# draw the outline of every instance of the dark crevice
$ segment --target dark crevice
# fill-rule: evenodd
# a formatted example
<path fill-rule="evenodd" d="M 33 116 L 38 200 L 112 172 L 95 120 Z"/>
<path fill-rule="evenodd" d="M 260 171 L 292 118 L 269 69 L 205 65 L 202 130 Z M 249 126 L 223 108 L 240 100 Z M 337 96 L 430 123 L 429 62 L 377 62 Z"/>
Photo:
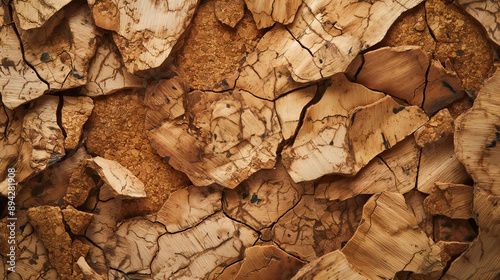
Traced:
<path fill-rule="evenodd" d="M 304 262 L 309 263 L 308 261 L 304 259 L 299 256 L 292 253 L 288 252 L 282 248 L 281 247 L 277 242 L 273 241 L 272 241 L 275 246 L 289 255 L 290 255 Z"/>
<path fill-rule="evenodd" d="M 63 95 L 59 96 L 59 101 L 58 106 L 56 112 L 57 123 L 61 130 L 64 137 L 65 139 L 67 136 L 67 134 L 64 128 L 62 121 L 62 110 L 64 102 Z"/>
<path fill-rule="evenodd" d="M 429 63 L 425 73 L 425 79 L 423 87 L 422 96 L 422 101 L 420 105 L 420 106 L 425 113 L 424 104 L 425 106 L 426 93 L 427 87 L 429 82 L 428 77 L 432 63 L 432 61 L 429 57 Z"/>
<path fill-rule="evenodd" d="M 418 183 L 420 167 L 422 152 L 423 152 L 423 148 L 420 148 L 418 161 L 417 168 L 415 183 L 414 189 L 417 189 L 418 191 Z"/>
<path fill-rule="evenodd" d="M 353 81 L 351 82 L 356 82 L 357 80 L 357 78 L 359 74 L 362 70 L 363 67 L 365 63 L 365 59 L 363 54 L 360 54 L 361 59 L 361 63 L 359 67 L 353 77 Z"/>
<path fill-rule="evenodd" d="M 19 43 L 22 55 L 23 60 L 26 65 L 32 69 L 40 81 L 41 81 L 46 84 L 48 89 L 50 89 L 50 84 L 40 76 L 33 65 L 26 60 L 24 46 L 22 42 L 21 36 L 13 20 L 13 9 L 11 4 L 7 7 L 9 7 L 10 20 L 12 21 L 11 24 L 16 35 L 19 41 Z"/>
<path fill-rule="evenodd" d="M 382 161 L 392 174 L 394 178 L 394 182 L 396 190 L 399 192 L 400 192 L 398 186 L 398 182 L 397 177 L 393 170 L 391 168 L 383 158 L 383 157 L 379 155 L 375 156 L 380 159 Z"/>
<path fill-rule="evenodd" d="M 438 43 L 439 42 L 436 37 L 433 31 L 430 27 L 428 23 L 428 21 L 427 10 L 425 6 L 426 2 L 424 2 L 424 15 L 425 19 L 424 17 L 425 24 L 427 28 L 429 31 L 430 36 L 431 36 L 436 43 Z"/>

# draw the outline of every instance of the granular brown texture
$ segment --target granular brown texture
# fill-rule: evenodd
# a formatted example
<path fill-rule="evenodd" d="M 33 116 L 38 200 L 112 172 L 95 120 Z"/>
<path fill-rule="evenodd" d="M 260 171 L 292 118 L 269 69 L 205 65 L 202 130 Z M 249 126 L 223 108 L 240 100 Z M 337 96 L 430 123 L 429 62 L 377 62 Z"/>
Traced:
<path fill-rule="evenodd" d="M 144 212 L 138 214 L 150 213 L 158 211 L 170 193 L 184 186 L 189 185 L 189 181 L 184 174 L 173 169 L 166 160 L 160 157 L 150 145 L 144 126 L 145 117 L 144 92 L 121 91 L 111 95 L 95 99 L 95 106 L 87 126 L 86 146 L 89 153 L 116 161 L 129 170 L 144 183 L 147 199 L 142 200 L 141 208 Z"/>
<path fill-rule="evenodd" d="M 235 72 L 243 57 L 253 49 L 264 34 L 265 30 L 259 31 L 257 28 L 250 12 L 246 11 L 244 16 L 234 28 L 225 25 L 218 21 L 215 15 L 215 5 L 214 0 L 208 0 L 201 3 L 192 21 L 190 29 L 187 33 L 183 46 L 176 55 L 179 75 L 194 89 L 209 90 L 213 88 L 216 84 L 227 76 Z"/>
<path fill-rule="evenodd" d="M 469 15 L 459 7 L 449 1 L 443 0 L 428 0 L 423 4 L 402 15 L 390 29 L 385 38 L 379 46 L 390 46 L 413 45 L 420 46 L 443 64 L 449 59 L 452 67 L 456 72 L 462 83 L 464 89 L 477 93 L 486 78 L 492 73 L 493 58 L 493 49 L 484 30 L 473 17 Z"/>

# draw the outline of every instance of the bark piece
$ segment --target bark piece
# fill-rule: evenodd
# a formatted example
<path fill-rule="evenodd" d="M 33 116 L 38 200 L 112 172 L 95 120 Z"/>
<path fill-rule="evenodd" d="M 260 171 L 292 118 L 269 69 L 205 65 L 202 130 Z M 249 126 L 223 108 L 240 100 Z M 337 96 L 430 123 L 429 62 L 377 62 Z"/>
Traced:
<path fill-rule="evenodd" d="M 43 26 L 46 21 L 53 15 L 72 0 L 59 0 L 55 1 L 37 0 L 28 1 L 22 0 L 14 0 L 12 4 L 13 5 L 13 9 L 19 19 L 20 27 L 25 30 L 37 28 Z"/>
<path fill-rule="evenodd" d="M 72 88 L 84 85 L 87 83 L 88 70 L 90 62 L 95 53 L 97 45 L 96 38 L 100 33 L 95 26 L 90 14 L 88 6 L 83 3 L 76 1 L 64 7 L 57 15 L 52 17 L 44 26 L 39 29 L 33 29 L 24 31 L 20 30 L 20 35 L 24 50 L 24 56 L 27 62 L 32 65 L 39 75 L 49 86 L 51 90 L 59 90 Z"/>
<path fill-rule="evenodd" d="M 88 226 L 90 222 L 90 220 L 93 216 L 93 214 L 76 210 L 74 207 L 70 206 L 66 207 L 68 208 L 62 210 L 63 217 L 65 222 L 69 227 L 72 233 L 76 235 L 82 235 L 85 230 Z"/>
<path fill-rule="evenodd" d="M 90 115 L 94 106 L 91 98 L 87 97 L 64 96 L 61 116 L 62 126 L 66 132 L 66 138 L 64 144 L 66 149 L 76 149 L 80 140 L 81 135 L 83 127 Z"/>
<path fill-rule="evenodd" d="M 20 41 L 14 29 L 13 23 L 10 15 L 8 6 L 3 1 L 0 5 L 0 36 L 2 40 L 0 44 L 0 57 L 2 57 L 2 62 L 0 68 L 0 86 L 2 102 L 8 109 L 13 109 L 42 95 L 48 90 L 48 86 L 38 78 L 37 74 L 33 69 L 28 66 L 24 60 Z"/>
<path fill-rule="evenodd" d="M 311 261 L 325 254 L 341 248 L 343 244 L 350 240 L 361 219 L 362 210 L 362 206 L 367 200 L 368 196 L 359 196 L 343 201 L 327 201 L 323 199 L 318 199 L 311 195 L 303 195 L 299 203 L 291 210 L 284 215 L 272 228 L 272 240 L 281 248 L 287 252 L 304 260 Z"/>
<path fill-rule="evenodd" d="M 376 1 L 372 3 L 352 3 L 348 1 L 337 2 L 308 0 L 303 2 L 293 22 L 286 27 L 276 26 L 261 39 L 254 52 L 248 55 L 245 63 L 242 67 L 241 74 L 236 86 L 260 97 L 272 100 L 293 89 L 300 87 L 305 83 L 332 76 L 336 73 L 345 71 L 350 63 L 360 51 L 372 46 L 381 40 L 391 25 L 402 12 L 413 7 L 421 2 L 420 0 L 392 1 Z"/>
<path fill-rule="evenodd" d="M 251 11 L 256 24 L 259 29 L 271 27 L 276 22 L 280 23 L 284 25 L 290 24 L 294 19 L 297 11 L 302 2 L 301 0 L 275 0 L 271 1 L 261 0 L 245 0 L 247 8 Z"/>
<path fill-rule="evenodd" d="M 455 126 L 455 147 L 457 158 L 464 164 L 467 171 L 472 177 L 477 186 L 490 192 L 495 195 L 500 197 L 500 104 L 498 101 L 500 98 L 500 72 L 498 69 L 493 76 L 485 82 L 477 97 L 471 110 L 467 111 Z"/>
<path fill-rule="evenodd" d="M 364 62 L 361 68 L 356 75 L 356 82 L 360 83 L 371 89 L 381 91 L 401 99 L 410 104 L 420 106 L 430 115 L 463 96 L 463 89 L 457 75 L 452 71 L 445 69 L 438 61 L 431 61 L 431 57 L 419 47 L 411 46 L 392 47 L 387 47 L 381 48 L 367 53 L 363 55 Z"/>
<path fill-rule="evenodd" d="M 312 183 L 294 183 L 282 165 L 278 164 L 276 168 L 271 170 L 262 170 L 256 173 L 233 190 L 224 190 L 223 203 L 224 212 L 233 219 L 240 221 L 259 231 L 270 226 L 298 203 L 304 193 L 311 190 Z"/>
<path fill-rule="evenodd" d="M 467 219 L 472 218 L 473 187 L 459 184 L 450 184 L 436 183 L 436 187 L 431 192 L 429 196 L 425 199 L 424 204 L 426 211 L 433 215 L 444 215 L 454 219 Z"/>
<path fill-rule="evenodd" d="M 348 261 L 359 271 L 371 279 L 386 279 L 391 278 L 399 271 L 412 271 L 418 273 L 426 273 L 444 269 L 441 263 L 439 247 L 420 230 L 414 217 L 406 206 L 404 198 L 401 194 L 384 192 L 371 197 L 363 208 L 363 218 L 354 235 L 341 251 L 345 254 Z"/>
<path fill-rule="evenodd" d="M 412 137 L 407 137 L 390 149 L 382 153 L 372 160 L 353 177 L 349 177 L 336 175 L 328 175 L 319 179 L 315 192 L 318 198 L 325 198 L 329 200 L 333 200 L 337 199 L 344 200 L 359 194 L 372 194 L 384 191 L 398 192 L 403 194 L 411 190 L 415 186 L 420 152 Z"/>
<path fill-rule="evenodd" d="M 184 32 L 192 18 L 198 4 L 198 0 L 192 0 L 180 2 L 172 1 L 156 1 L 150 0 L 146 1 L 106 0 L 92 0 L 88 2 L 97 25 L 102 28 L 114 31 L 113 38 L 123 58 L 125 65 L 129 72 L 133 73 L 139 70 L 144 70 L 157 67 L 161 65 L 169 55 L 171 51 L 181 34 Z"/>
<path fill-rule="evenodd" d="M 423 147 L 428 144 L 435 143 L 447 136 L 454 133 L 453 121 L 455 121 L 446 108 L 437 113 L 422 127 L 414 133 L 415 140 L 418 146 Z"/>
<path fill-rule="evenodd" d="M 466 184 L 470 183 L 470 178 L 461 162 L 456 158 L 453 143 L 453 138 L 451 135 L 444 138 L 438 143 L 425 146 L 422 150 L 421 154 L 418 177 L 418 190 L 425 193 L 430 193 L 434 186 L 435 182 L 443 182 L 461 184 Z"/>
<path fill-rule="evenodd" d="M 85 95 L 93 97 L 98 96 L 111 94 L 121 89 L 138 88 L 144 87 L 142 78 L 128 72 L 124 65 L 120 54 L 117 48 L 109 38 L 104 37 L 98 46 L 95 55 L 90 63 L 88 73 L 87 84 L 81 88 L 81 93 Z"/>
<path fill-rule="evenodd" d="M 291 280 L 311 279 L 309 280 L 334 279 L 364 280 L 369 279 L 358 272 L 349 262 L 341 251 L 337 250 L 320 257 L 309 263 L 300 269 L 296 275 Z"/>
<path fill-rule="evenodd" d="M 173 79 L 161 81 L 148 92 L 145 103 L 152 109 L 160 107 L 163 112 L 154 119 L 164 118 L 161 126 L 157 127 L 158 121 L 145 127 L 155 127 L 148 132 L 152 146 L 157 150 L 159 155 L 167 159 L 174 168 L 186 173 L 193 183 L 198 186 L 202 186 L 217 183 L 225 187 L 233 188 L 252 174 L 261 169 L 268 169 L 274 167 L 278 145 L 282 139 L 279 123 L 273 103 L 256 98 L 251 94 L 243 91 L 225 92 L 220 93 L 195 91 L 188 93 L 175 86 L 176 81 Z"/>
<path fill-rule="evenodd" d="M 220 212 L 207 219 L 197 226 L 188 230 L 173 235 L 169 234 L 162 235 L 158 240 L 159 250 L 151 264 L 152 276 L 156 279 L 179 279 L 186 277 L 200 279 L 207 275 L 218 266 L 226 265 L 238 259 L 243 249 L 250 246 L 256 241 L 258 236 L 256 232 L 241 224 L 232 221 Z"/>
<path fill-rule="evenodd" d="M 332 83 L 318 103 L 309 107 L 305 115 L 304 121 L 292 146 L 285 147 L 282 153 L 284 164 L 293 180 L 297 182 L 312 180 L 331 173 L 339 174 L 354 175 L 374 157 L 385 150 L 390 148 L 425 123 L 427 117 L 423 111 L 415 106 L 405 107 L 398 104 L 389 96 L 384 97 L 381 93 L 373 92 L 359 85 L 348 82 L 344 75 L 340 74 L 335 77 Z"/>
<path fill-rule="evenodd" d="M 305 263 L 298 259 L 292 256 L 287 254 L 275 246 L 253 246 L 245 250 L 245 258 L 243 259 L 241 267 L 237 275 L 233 280 L 256 279 L 268 280 L 283 279 L 290 279 Z"/>
<path fill-rule="evenodd" d="M 277 114 L 280 121 L 283 137 L 286 141 L 287 140 L 294 136 L 298 126 L 301 114 L 305 106 L 313 99 L 316 94 L 317 87 L 316 85 L 296 90 L 280 98 L 275 101 Z"/>
<path fill-rule="evenodd" d="M 110 186 L 110 193 L 105 195 L 101 195 L 99 199 L 105 200 L 117 196 L 128 197 L 133 198 L 146 197 L 146 194 L 144 190 L 144 184 L 128 170 L 115 161 L 105 159 L 101 157 L 96 157 L 87 161 L 89 167 L 93 168 L 106 183 L 105 186 Z"/>
<path fill-rule="evenodd" d="M 163 224 L 168 232 L 178 232 L 194 226 L 199 223 L 212 214 L 221 209 L 221 200 L 222 194 L 220 189 L 214 186 L 202 188 L 194 186 L 190 186 L 187 188 L 173 192 L 159 211 L 154 216 L 154 221 Z"/>
<path fill-rule="evenodd" d="M 482 24 L 486 30 L 491 40 L 500 46 L 500 23 L 498 22 L 498 18 L 500 15 L 500 4 L 493 0 L 458 0 L 457 2 L 470 14 Z"/>
<path fill-rule="evenodd" d="M 72 273 L 72 263 L 71 246 L 72 242 L 69 235 L 65 230 L 61 209 L 57 207 L 47 206 L 31 208 L 28 211 L 29 220 L 35 229 L 35 231 L 40 237 L 48 251 L 49 260 L 52 266 L 55 268 L 60 279 L 71 279 Z"/>
<path fill-rule="evenodd" d="M 244 0 L 215 0 L 215 14 L 218 20 L 223 23 L 233 28 L 236 26 L 239 21 L 243 18 L 245 10 L 245 4 Z"/>

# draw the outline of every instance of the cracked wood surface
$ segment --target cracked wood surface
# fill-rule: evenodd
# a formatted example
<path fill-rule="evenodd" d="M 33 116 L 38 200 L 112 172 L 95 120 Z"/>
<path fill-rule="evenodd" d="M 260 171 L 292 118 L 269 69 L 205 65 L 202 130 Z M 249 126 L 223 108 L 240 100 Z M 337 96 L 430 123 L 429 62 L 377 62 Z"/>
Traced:
<path fill-rule="evenodd" d="M 163 1 L 156 1 L 152 0 L 142 1 L 134 0 L 130 1 L 122 0 L 90 0 L 88 3 L 97 26 L 113 31 L 113 38 L 123 58 L 124 64 L 130 73 L 134 73 L 140 70 L 144 70 L 158 67 L 166 60 L 175 44 L 181 35 L 186 29 L 192 18 L 199 1 L 197 0 L 189 0 L 180 2 L 171 0 Z"/>
<path fill-rule="evenodd" d="M 254 52 L 248 55 L 241 71 L 236 87 L 246 90 L 262 98 L 273 100 L 285 93 L 306 83 L 329 77 L 339 72 L 343 72 L 359 52 L 372 46 L 381 40 L 391 25 L 401 13 L 419 4 L 422 0 L 413 0 L 397 1 L 387 0 L 362 3 L 348 0 L 335 2 L 325 0 L 319 1 L 310 1 L 302 2 L 293 22 L 286 27 L 277 25 L 262 38 Z"/>
<path fill-rule="evenodd" d="M 298 182 L 316 179 L 324 175 L 333 173 L 337 174 L 354 175 L 374 157 L 402 140 L 426 122 L 428 118 L 422 110 L 415 106 L 402 106 L 398 104 L 389 96 L 385 96 L 381 93 L 369 90 L 360 85 L 349 82 L 343 74 L 338 74 L 332 80 L 332 84 L 326 91 L 320 101 L 307 109 L 303 123 L 292 145 L 285 147 L 282 152 L 283 162 L 293 180 Z"/>
<path fill-rule="evenodd" d="M 276 111 L 280 122 L 283 138 L 286 140 L 291 139 L 295 134 L 298 126 L 301 119 L 301 114 L 304 108 L 315 96 L 317 92 L 317 86 L 314 85 L 301 89 L 296 90 L 280 98 L 275 101 Z"/>
<path fill-rule="evenodd" d="M 48 86 L 38 78 L 37 74 L 26 62 L 23 57 L 23 53 L 21 44 L 15 30 L 15 27 L 10 15 L 8 6 L 1 2 L 0 5 L 0 36 L 2 39 L 0 45 L 0 57 L 2 57 L 2 62 L 0 66 L 0 88 L 3 106 L 12 109 L 39 97 L 48 90 Z"/>
<path fill-rule="evenodd" d="M 216 183 L 229 188 L 233 188 L 252 174 L 261 169 L 269 169 L 275 166 L 277 148 L 282 139 L 279 122 L 275 110 L 274 103 L 260 99 L 247 92 L 238 90 L 220 93 L 195 91 L 191 92 L 185 92 L 179 79 L 174 78 L 169 80 L 161 80 L 148 91 L 145 102 L 153 112 L 154 117 L 147 119 L 146 125 L 152 146 L 156 149 L 159 155 L 167 159 L 170 165 L 179 170 L 186 173 L 193 183 L 198 186 L 204 186 Z"/>
<path fill-rule="evenodd" d="M 17 15 L 19 19 L 20 27 L 24 30 L 33 29 L 41 27 L 58 11 L 63 7 L 68 4 L 72 0 L 12 0 L 12 6 L 14 11 Z"/>
<path fill-rule="evenodd" d="M 471 186 L 456 184 L 452 184 L 436 183 L 436 187 L 432 189 L 430 194 L 424 201 L 424 206 L 427 212 L 433 215 L 444 215 L 454 219 L 467 219 L 472 218 L 473 187 Z"/>
<path fill-rule="evenodd" d="M 19 30 L 21 40 L 23 44 L 25 60 L 32 66 L 43 81 L 49 85 L 50 90 L 60 90 L 72 88 L 84 85 L 87 83 L 88 70 L 90 62 L 95 53 L 97 45 L 96 40 L 101 33 L 94 24 L 88 6 L 83 3 L 76 1 L 66 6 L 49 20 L 44 26 L 38 29 L 23 30 Z"/>
<path fill-rule="evenodd" d="M 370 279 L 390 279 L 399 271 L 412 271 L 418 273 L 427 273 L 444 269 L 440 256 L 440 248 L 419 229 L 415 218 L 406 206 L 404 198 L 401 194 L 386 192 L 372 196 L 363 207 L 363 218 L 353 236 L 341 251 L 355 268 Z"/>
<path fill-rule="evenodd" d="M 245 0 L 247 8 L 251 11 L 256 24 L 259 29 L 266 28 L 273 26 L 276 22 L 285 25 L 290 24 L 294 20 L 296 12 L 303 1 L 301 0 L 275 0 L 271 1 L 263 0 Z"/>
<path fill-rule="evenodd" d="M 500 196 L 500 104 L 499 100 L 500 94 L 500 72 L 498 69 L 493 76 L 485 82 L 477 97 L 471 110 L 467 111 L 457 122 L 455 128 L 455 149 L 457 158 L 463 163 L 466 169 L 480 188 L 490 191 L 494 195 Z"/>
<path fill-rule="evenodd" d="M 496 1 L 492 0 L 458 0 L 457 3 L 464 7 L 466 11 L 470 14 L 481 23 L 486 30 L 491 40 L 500 46 L 500 23 L 498 19 L 500 16 L 500 3 Z"/>

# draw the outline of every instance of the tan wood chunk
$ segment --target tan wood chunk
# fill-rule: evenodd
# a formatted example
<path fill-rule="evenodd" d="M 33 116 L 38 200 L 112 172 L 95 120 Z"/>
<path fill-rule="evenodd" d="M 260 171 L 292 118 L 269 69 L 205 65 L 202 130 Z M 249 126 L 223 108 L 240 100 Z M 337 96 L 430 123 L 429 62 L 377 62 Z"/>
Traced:
<path fill-rule="evenodd" d="M 500 198 L 497 196 L 489 194 L 486 190 L 479 189 L 475 192 L 474 203 L 474 214 L 478 225 L 481 230 L 490 230 L 496 234 L 500 236 L 500 209 L 497 205 L 500 203 Z"/>
<path fill-rule="evenodd" d="M 62 210 L 63 217 L 65 222 L 69 227 L 72 233 L 76 235 L 80 235 L 84 233 L 85 229 L 89 226 L 90 220 L 93 216 L 93 214 L 76 210 L 74 207 L 70 206 L 66 207 L 68 208 Z"/>
<path fill-rule="evenodd" d="M 325 254 L 341 248 L 343 244 L 350 240 L 354 233 L 361 219 L 363 205 L 369 197 L 360 195 L 344 201 L 329 201 L 322 199 L 318 199 L 311 195 L 303 195 L 299 203 L 291 210 L 284 215 L 272 228 L 272 240 L 281 248 L 287 252 L 304 260 L 311 261 Z"/>
<path fill-rule="evenodd" d="M 0 173 L 0 178 L 5 178 L 8 173 L 7 168 L 16 160 L 22 141 L 21 134 L 24 115 L 26 114 L 26 108 L 21 107 L 14 110 L 8 109 L 5 105 L 0 102 Z"/>
<path fill-rule="evenodd" d="M 13 109 L 42 95 L 48 90 L 48 86 L 42 81 L 38 77 L 35 71 L 27 65 L 23 57 L 21 43 L 15 31 L 9 11 L 9 7 L 2 1 L 0 4 L 0 36 L 2 39 L 0 43 L 0 57 L 2 57 L 2 62 L 0 66 L 0 88 L 3 105 L 9 109 Z"/>
<path fill-rule="evenodd" d="M 500 3 L 494 0 L 458 0 L 457 2 L 469 13 L 483 25 L 487 32 L 491 40 L 500 46 L 500 24 L 498 20 L 500 16 Z"/>
<path fill-rule="evenodd" d="M 339 199 L 344 200 L 359 194 L 372 194 L 384 191 L 398 192 L 403 194 L 415 187 L 418 165 L 418 161 L 420 152 L 412 137 L 407 137 L 390 149 L 385 151 L 373 159 L 354 176 L 350 177 L 335 175 L 328 175 L 319 179 L 315 192 L 318 198 L 325 198 L 331 200 Z"/>
<path fill-rule="evenodd" d="M 190 186 L 187 188 L 178 190 L 172 193 L 159 211 L 152 216 L 156 217 L 153 220 L 164 225 L 167 231 L 171 233 L 183 230 L 196 225 L 206 218 L 222 208 L 221 203 L 222 192 L 221 192 L 220 188 L 214 186 L 202 187 Z"/>
<path fill-rule="evenodd" d="M 493 195 L 500 196 L 500 93 L 500 70 L 497 70 L 493 76 L 485 82 L 476 99 L 472 108 L 463 115 L 455 124 L 455 150 L 457 158 L 464 164 L 466 170 L 472 177 L 477 186 L 488 191 Z"/>
<path fill-rule="evenodd" d="M 90 223 L 85 232 L 85 236 L 94 244 L 100 248 L 104 248 L 106 244 L 114 241 L 116 228 L 119 222 L 123 221 L 124 218 L 122 209 L 123 205 L 123 201 L 119 198 L 114 198 L 104 201 L 96 201 L 95 205 L 90 209 L 94 215 Z"/>
<path fill-rule="evenodd" d="M 41 207 L 36 207 L 28 209 L 28 215 L 30 223 L 35 229 L 36 234 L 38 235 L 47 249 L 50 263 L 57 271 L 57 273 L 60 279 L 72 279 L 72 263 L 71 246 L 72 242 L 70 236 L 65 230 L 65 226 L 63 222 L 63 217 L 60 208 L 51 206 L 45 206 Z"/>
<path fill-rule="evenodd" d="M 295 183 L 289 176 L 282 164 L 278 164 L 276 168 L 271 170 L 262 170 L 254 174 L 248 179 L 234 189 L 224 191 L 223 207 L 226 214 L 232 218 L 242 222 L 259 231 L 270 226 L 288 211 L 296 205 L 304 194 L 312 189 L 312 182 L 300 183 Z"/>
<path fill-rule="evenodd" d="M 434 236 L 434 221 L 433 216 L 429 213 L 425 211 L 424 205 L 424 201 L 427 196 L 426 194 L 422 193 L 415 189 L 414 189 L 404 195 L 406 203 L 408 210 L 412 212 L 415 218 L 420 229 L 426 233 L 428 237 L 433 238 Z"/>
<path fill-rule="evenodd" d="M 312 280 L 333 279 L 360 280 L 365 280 L 369 279 L 361 274 L 349 263 L 342 251 L 336 250 L 321 257 L 309 263 L 300 269 L 296 275 L 291 279 L 294 280 L 308 279 Z"/>
<path fill-rule="evenodd" d="M 317 87 L 316 85 L 296 90 L 280 98 L 275 101 L 277 114 L 280 121 L 283 137 L 286 141 L 295 135 L 303 109 L 314 97 L 317 91 Z"/>
<path fill-rule="evenodd" d="M 66 133 L 66 138 L 64 144 L 66 149 L 76 149 L 80 140 L 82 132 L 83 126 L 85 124 L 93 110 L 94 104 L 91 98 L 87 97 L 75 96 L 64 96 L 63 101 L 61 117 L 62 125 Z"/>
<path fill-rule="evenodd" d="M 104 278 L 99 275 L 94 269 L 89 266 L 84 257 L 80 257 L 77 262 L 77 264 L 82 272 L 84 276 L 90 279 L 97 280 L 104 280 Z"/>
<path fill-rule="evenodd" d="M 425 146 L 422 150 L 421 154 L 418 177 L 418 190 L 425 193 L 430 193 L 433 188 L 435 182 L 443 182 L 461 184 L 470 184 L 470 179 L 469 175 L 461 162 L 456 158 L 453 143 L 454 141 L 451 135 L 444 138 L 437 143 Z"/>
<path fill-rule="evenodd" d="M 96 51 L 97 45 L 97 38 L 101 33 L 94 24 L 87 5 L 78 1 L 74 1 L 66 6 L 46 23 L 43 27 L 24 31 L 20 29 L 20 37 L 23 44 L 25 60 L 34 67 L 40 77 L 48 84 L 51 90 L 62 90 L 81 86 L 86 84 L 90 62 Z"/>
<path fill-rule="evenodd" d="M 19 19 L 20 27 L 25 30 L 37 28 L 43 26 L 46 21 L 58 11 L 72 0 L 29 0 L 31 1 L 23 0 L 14 0 L 12 2 L 13 10 L 17 15 Z"/>
<path fill-rule="evenodd" d="M 412 271 L 418 273 L 427 273 L 443 269 L 440 256 L 440 248 L 419 229 L 415 218 L 407 208 L 402 194 L 384 192 L 371 197 L 363 208 L 363 218 L 353 236 L 341 251 L 345 254 L 348 261 L 359 271 L 371 279 L 390 279 L 399 271 Z"/>
<path fill-rule="evenodd" d="M 242 262 L 239 272 L 233 280 L 257 279 L 266 280 L 285 279 L 289 279 L 306 263 L 292 256 L 287 254 L 275 246 L 253 246 L 245 250 L 245 256 Z"/>
<path fill-rule="evenodd" d="M 263 0 L 245 0 L 246 5 L 248 9 L 252 12 L 254 19 L 259 29 L 271 27 L 276 22 L 286 25 L 290 23 L 294 20 L 296 12 L 303 1 L 299 0 L 275 0 L 271 1 Z"/>
<path fill-rule="evenodd" d="M 453 124 L 454 119 L 451 115 L 447 108 L 441 110 L 433 116 L 430 119 L 424 126 L 417 130 L 414 134 L 415 139 L 418 146 L 423 147 L 428 144 L 434 143 L 438 142 L 445 137 L 454 133 L 454 129 Z"/>
<path fill-rule="evenodd" d="M 117 196 L 133 198 L 146 197 L 146 194 L 144 190 L 144 184 L 127 169 L 117 162 L 100 157 L 95 157 L 87 161 L 88 166 L 96 171 L 105 183 L 104 186 L 106 190 L 109 190 L 106 195 L 101 194 L 99 199 L 104 200 Z"/>
<path fill-rule="evenodd" d="M 95 55 L 90 63 L 88 73 L 87 84 L 80 90 L 82 94 L 93 97 L 98 96 L 111 94 L 121 89 L 138 88 L 144 87 L 144 81 L 136 75 L 129 73 L 125 67 L 119 51 L 112 41 L 108 37 L 104 37 L 98 46 Z"/>
<path fill-rule="evenodd" d="M 458 77 L 455 71 L 451 70 L 451 65 L 448 65 L 445 69 L 439 61 L 432 60 L 426 77 L 427 83 L 425 89 L 425 100 L 423 103 L 422 107 L 428 115 L 431 115 L 464 96 L 464 90 Z"/>
<path fill-rule="evenodd" d="M 454 184 L 436 183 L 436 187 L 432 189 L 430 195 L 425 199 L 424 204 L 426 211 L 433 215 L 444 215 L 454 219 L 467 219 L 472 218 L 473 187 L 459 184 Z"/>
<path fill-rule="evenodd" d="M 176 234 L 164 234 L 158 240 L 159 250 L 151 264 L 152 277 L 156 279 L 183 279 L 190 278 L 201 279 L 210 274 L 210 272 L 219 266 L 226 266 L 242 257 L 242 253 L 245 248 L 250 246 L 257 240 L 258 234 L 244 225 L 237 223 L 226 217 L 223 213 L 219 212 L 205 220 L 197 226 Z"/>
<path fill-rule="evenodd" d="M 471 242 L 466 242 L 446 241 L 440 241 L 436 243 L 441 249 L 441 256 L 442 262 L 445 266 L 453 259 L 460 255 L 466 250 L 468 249 L 471 244 Z"/>
<path fill-rule="evenodd" d="M 245 10 L 245 0 L 215 0 L 215 14 L 218 20 L 223 23 L 233 28 L 236 26 L 239 21 L 243 18 Z"/>
<path fill-rule="evenodd" d="M 234 280 L 234 279 L 239 272 L 240 269 L 242 264 L 242 261 L 238 261 L 238 262 L 232 264 L 224 268 L 223 267 L 223 271 L 214 275 L 213 279 L 222 280 Z M 210 276 L 209 279 L 211 279 Z"/>
<path fill-rule="evenodd" d="M 151 68 L 159 67 L 167 58 L 178 39 L 186 29 L 192 18 L 199 1 L 198 0 L 178 1 L 169 0 L 165 1 L 156 1 L 152 0 L 142 1 L 134 0 L 130 1 L 126 0 L 90 0 L 88 2 L 97 26 L 106 29 L 114 31 L 113 38 L 122 56 L 126 67 L 130 73 Z"/>
<path fill-rule="evenodd" d="M 367 3 L 359 3 L 348 0 L 334 2 L 326 0 L 319 1 L 307 0 L 300 6 L 293 22 L 286 27 L 277 25 L 261 39 L 254 52 L 248 55 L 242 68 L 240 77 L 237 82 L 236 87 L 246 90 L 260 97 L 272 100 L 289 91 L 302 86 L 306 83 L 329 77 L 336 73 L 344 71 L 359 52 L 375 44 L 381 40 L 391 25 L 401 13 L 419 4 L 422 0 L 410 0 L 400 1 L 384 0 Z"/>
<path fill-rule="evenodd" d="M 233 188 L 258 170 L 273 168 L 275 164 L 277 148 L 282 139 L 279 122 L 274 107 L 274 103 L 257 98 L 249 93 L 237 90 L 222 93 L 195 91 L 188 93 L 182 87 L 178 87 L 175 79 L 161 81 L 155 86 L 148 91 L 145 102 L 154 112 L 161 108 L 161 114 L 155 116 L 153 124 L 146 124 L 146 127 L 154 127 L 148 131 L 152 147 L 156 149 L 159 155 L 167 159 L 174 168 L 186 173 L 194 185 L 204 186 L 216 183 L 229 188 Z M 163 104 L 157 103 L 163 99 Z M 157 120 L 162 120 L 160 126 Z"/>

